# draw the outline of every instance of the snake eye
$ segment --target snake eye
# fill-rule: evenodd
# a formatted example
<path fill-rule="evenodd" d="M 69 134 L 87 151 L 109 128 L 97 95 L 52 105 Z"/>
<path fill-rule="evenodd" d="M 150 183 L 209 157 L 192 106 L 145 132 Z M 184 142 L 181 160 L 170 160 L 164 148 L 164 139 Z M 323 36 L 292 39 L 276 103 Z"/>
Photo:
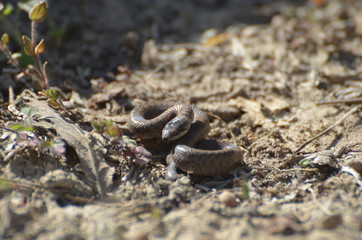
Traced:
<path fill-rule="evenodd" d="M 187 120 L 183 118 L 176 118 L 167 123 L 163 129 L 162 134 L 162 140 L 165 141 L 173 141 L 180 138 L 181 137 L 186 134 L 187 131 L 189 130 L 190 126 L 191 123 Z"/>

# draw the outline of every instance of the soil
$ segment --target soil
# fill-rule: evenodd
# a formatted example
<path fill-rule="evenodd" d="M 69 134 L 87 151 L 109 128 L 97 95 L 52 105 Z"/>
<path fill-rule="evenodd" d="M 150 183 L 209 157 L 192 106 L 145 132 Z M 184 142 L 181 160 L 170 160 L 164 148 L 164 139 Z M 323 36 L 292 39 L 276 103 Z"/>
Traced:
<path fill-rule="evenodd" d="M 51 76 L 50 83 L 61 95 L 54 106 L 48 97 L 34 92 L 30 83 L 23 80 L 15 81 L 13 68 L 1 56 L 0 87 L 2 98 L 0 113 L 0 233 L 2 239 L 362 239 L 362 1 L 241 1 L 166 1 L 84 1 L 71 5 L 61 1 L 49 1 L 47 21 L 39 27 L 40 37 L 45 38 L 46 50 L 42 57 L 49 62 Z M 165 160 L 161 151 L 142 147 L 141 142 L 135 142 L 126 126 L 129 113 L 136 105 L 155 101 L 180 102 L 192 104 L 206 112 L 211 122 L 210 138 L 236 143 L 244 151 L 243 164 L 226 175 L 200 178 L 184 175 L 175 181 L 165 180 Z M 25 12 L 7 17 L 8 24 L 0 25 L 1 32 L 7 31 L 14 40 L 18 32 L 27 33 L 29 23 Z M 15 51 L 20 51 L 15 39 L 10 46 Z M 105 124 L 106 132 L 93 126 Z M 103 119 L 113 120 L 110 128 Z"/>

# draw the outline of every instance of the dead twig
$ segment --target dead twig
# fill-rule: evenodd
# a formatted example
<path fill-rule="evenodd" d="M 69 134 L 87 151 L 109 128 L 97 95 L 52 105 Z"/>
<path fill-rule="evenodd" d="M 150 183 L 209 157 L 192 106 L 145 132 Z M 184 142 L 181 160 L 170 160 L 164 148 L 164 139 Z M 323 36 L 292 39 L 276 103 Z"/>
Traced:
<path fill-rule="evenodd" d="M 323 105 L 332 104 L 347 103 L 351 104 L 358 103 L 362 103 L 362 98 L 354 98 L 352 99 L 341 99 L 325 101 L 321 101 L 316 104 L 319 105 Z"/>
<path fill-rule="evenodd" d="M 293 172 L 297 171 L 306 172 L 315 172 L 320 171 L 316 168 L 295 168 L 291 169 L 281 169 L 278 171 L 285 172 Z"/>
<path fill-rule="evenodd" d="M 310 143 L 315 140 L 317 139 L 328 132 L 335 127 L 341 123 L 349 116 L 356 112 L 361 107 L 360 105 L 355 107 L 350 110 L 345 114 L 342 117 L 329 127 L 320 133 L 316 136 L 309 140 L 305 142 L 301 145 L 293 152 L 293 156 L 294 156 Z"/>

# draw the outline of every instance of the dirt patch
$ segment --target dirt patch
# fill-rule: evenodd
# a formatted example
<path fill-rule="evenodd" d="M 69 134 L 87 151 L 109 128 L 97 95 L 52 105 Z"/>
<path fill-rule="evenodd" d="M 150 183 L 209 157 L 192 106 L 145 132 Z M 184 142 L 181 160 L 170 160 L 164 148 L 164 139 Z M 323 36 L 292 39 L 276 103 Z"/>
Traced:
<path fill-rule="evenodd" d="M 302 6 L 267 4 L 256 7 L 252 5 L 241 6 L 231 1 L 224 5 L 219 1 L 211 1 L 197 17 L 190 14 L 197 4 L 187 0 L 181 9 L 178 3 L 170 9 L 180 18 L 173 18 L 170 11 L 160 10 L 162 23 L 155 24 L 156 41 L 147 39 L 151 26 L 135 29 L 130 34 L 122 34 L 157 15 L 152 10 L 171 5 L 159 0 L 150 10 L 143 1 L 135 1 L 129 9 L 139 9 L 136 4 L 145 4 L 142 13 L 121 23 L 130 25 L 127 31 L 101 21 L 96 26 L 95 19 L 82 16 L 97 16 L 97 6 L 104 10 L 118 4 L 110 1 L 103 5 L 95 1 L 81 6 L 88 10 L 74 18 L 86 26 L 81 34 L 89 34 L 81 47 L 74 50 L 75 38 L 63 42 L 62 47 L 67 54 L 64 58 L 52 51 L 46 56 L 57 63 L 54 69 L 55 83 L 65 91 L 63 101 L 72 103 L 73 108 L 52 109 L 44 99 L 27 90 L 18 94 L 15 100 L 1 105 L 0 126 L 0 130 L 1 188 L 1 234 L 4 239 L 252 239 L 260 238 L 277 239 L 360 239 L 362 227 L 362 175 L 361 74 L 362 1 L 330 1 L 320 6 L 310 4 Z M 173 101 L 193 104 L 207 113 L 211 121 L 210 138 L 233 142 L 243 149 L 245 165 L 226 175 L 194 180 L 185 175 L 175 182 L 164 180 L 165 167 L 164 158 L 155 151 L 153 160 L 137 159 L 132 150 L 139 146 L 128 137 L 120 138 L 116 141 L 92 130 L 91 120 L 108 118 L 127 135 L 126 121 L 130 110 L 136 105 L 153 101 Z M 237 17 L 237 8 L 253 9 L 250 14 L 268 13 L 271 21 L 267 24 L 235 24 L 243 20 Z M 17 133 L 8 130 L 15 123 L 22 123 L 32 121 L 33 130 Z M 183 39 L 185 19 L 198 20 L 201 24 Z M 92 78 L 91 83 L 94 93 L 88 98 L 83 97 L 82 86 L 89 86 L 87 78 Z M 111 54 L 102 48 L 109 43 L 119 46 L 120 52 Z M 330 130 L 304 146 L 300 146 L 330 127 Z M 221 25 L 212 26 L 210 16 L 216 16 Z M 39 144 L 49 140 L 55 140 L 50 148 Z M 169 43 L 176 38 L 189 42 Z M 66 75 L 71 85 L 63 86 Z M 339 100 L 343 103 L 324 103 L 331 100 Z M 108 42 L 116 33 L 120 33 L 114 41 Z M 85 74 L 85 65 L 90 67 L 89 75 Z M 103 53 L 108 61 L 95 61 L 90 59 L 104 59 Z M 109 21 L 116 16 L 111 10 Z M 170 20 L 169 26 L 164 21 L 168 15 Z M 233 19 L 223 22 L 221 16 Z M 76 75 L 74 64 L 80 66 Z M 24 108 L 30 107 L 32 112 L 25 112 Z M 225 22 L 232 25 L 226 29 Z M 60 16 L 53 14 L 55 20 Z"/>

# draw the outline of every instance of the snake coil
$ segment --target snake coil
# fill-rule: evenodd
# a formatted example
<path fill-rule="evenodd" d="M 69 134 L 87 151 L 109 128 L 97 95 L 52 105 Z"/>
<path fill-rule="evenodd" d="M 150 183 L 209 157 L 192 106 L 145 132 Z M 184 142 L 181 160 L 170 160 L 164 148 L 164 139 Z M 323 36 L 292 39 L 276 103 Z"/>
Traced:
<path fill-rule="evenodd" d="M 226 143 L 214 140 L 205 140 L 210 129 L 209 121 L 207 116 L 203 111 L 186 104 L 162 103 L 152 103 L 139 106 L 135 108 L 131 111 L 128 124 L 131 131 L 135 136 L 141 139 L 161 139 L 166 142 L 173 142 L 173 147 L 171 152 L 167 157 L 168 167 L 166 175 L 166 179 L 175 179 L 177 174 L 175 169 L 178 168 L 185 172 L 196 175 L 209 176 L 229 173 L 229 171 L 242 164 L 243 158 L 243 153 L 239 147 L 231 143 Z"/>

